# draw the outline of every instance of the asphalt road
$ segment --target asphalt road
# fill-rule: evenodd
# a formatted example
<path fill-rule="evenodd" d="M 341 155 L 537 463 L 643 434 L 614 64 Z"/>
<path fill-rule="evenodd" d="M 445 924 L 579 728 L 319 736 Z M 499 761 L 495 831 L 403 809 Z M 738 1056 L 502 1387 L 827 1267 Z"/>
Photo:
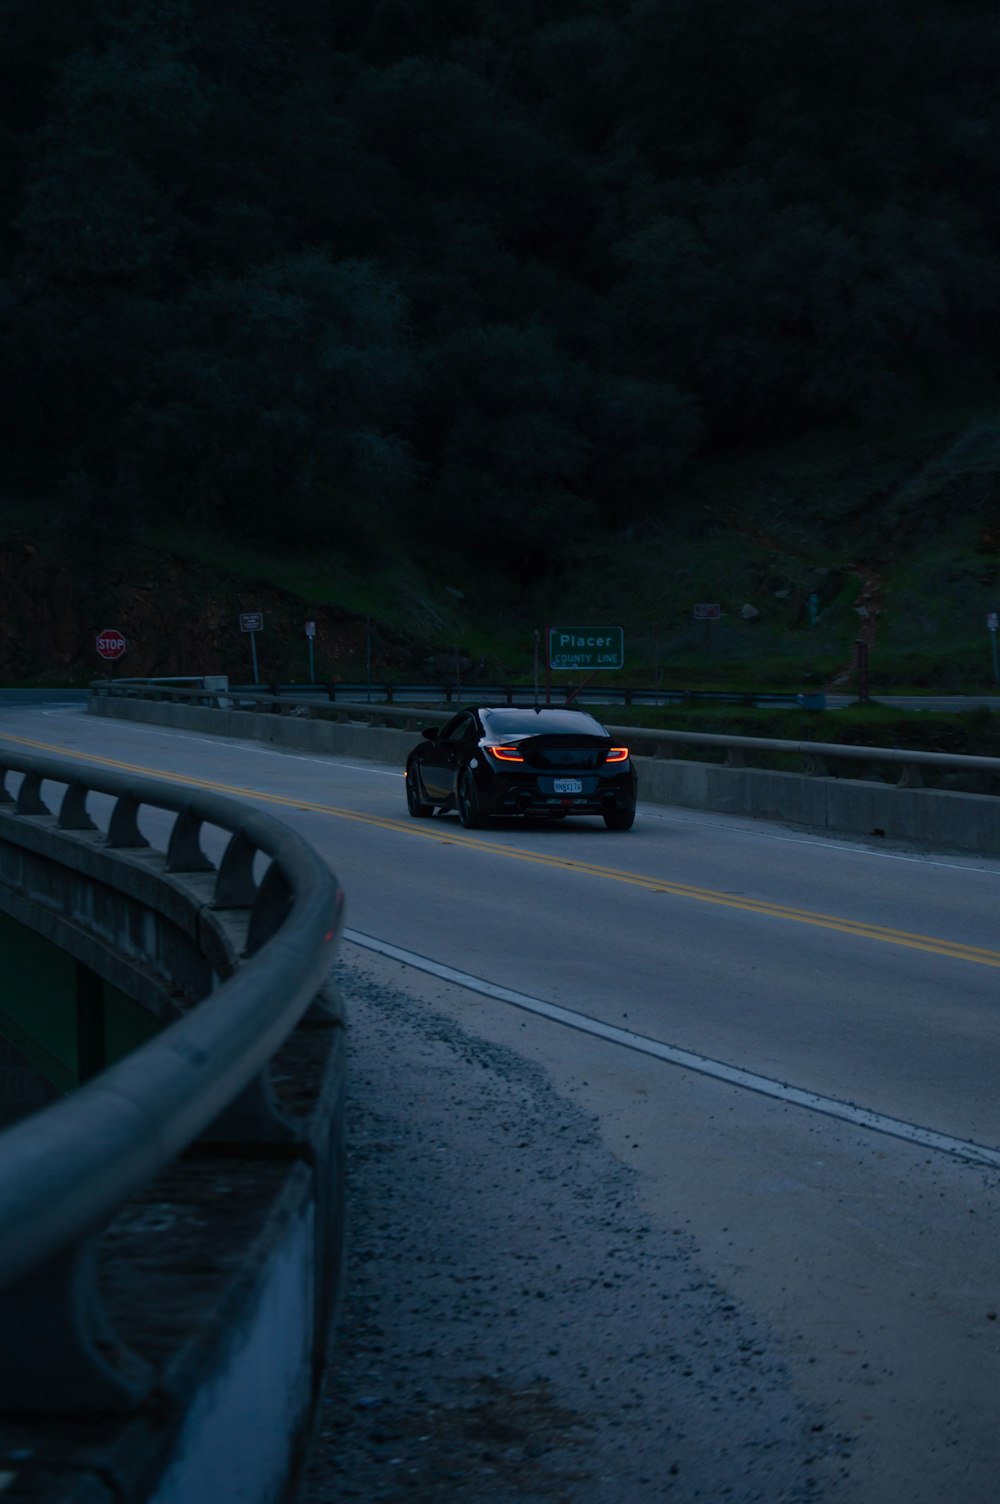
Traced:
<path fill-rule="evenodd" d="M 65 706 L 0 709 L 0 734 L 259 799 L 314 840 L 346 887 L 349 935 L 342 964 L 354 1019 L 358 1267 L 345 1309 L 345 1358 L 310 1478 L 310 1504 L 338 1497 L 488 1499 L 825 1498 L 837 1504 L 991 1504 L 997 1495 L 1000 1382 L 1000 1180 L 998 860 L 860 844 L 759 822 L 643 805 L 632 833 L 607 833 L 600 822 L 463 831 L 454 817 L 410 821 L 399 768 L 278 752 L 153 728 L 94 721 Z M 526 1313 L 525 1270 L 534 1258 L 546 1269 L 546 1297 Z M 495 1294 L 456 1315 L 456 1281 L 466 1294 L 481 1277 Z M 599 1217 L 585 1190 L 606 1199 Z"/>

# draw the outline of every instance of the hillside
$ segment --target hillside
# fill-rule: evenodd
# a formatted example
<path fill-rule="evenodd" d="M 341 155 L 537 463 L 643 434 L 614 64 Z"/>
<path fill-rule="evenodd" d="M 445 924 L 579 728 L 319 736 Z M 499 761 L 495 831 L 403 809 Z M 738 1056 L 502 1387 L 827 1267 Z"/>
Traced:
<path fill-rule="evenodd" d="M 988 0 L 759 0 L 535 0 L 275 6 L 236 0 L 223 13 L 182 0 L 52 0 L 0 9 L 0 368 L 5 485 L 119 534 L 170 520 L 283 550 L 340 550 L 368 569 L 392 541 L 490 561 L 540 583 L 568 532 L 675 522 L 692 472 L 710 462 L 828 426 L 913 415 L 943 381 L 978 382 L 994 372 L 1000 299 L 1000 216 L 992 185 L 999 163 L 1000 26 Z"/>
<path fill-rule="evenodd" d="M 377 567 L 363 568 L 336 550 L 263 552 L 196 529 L 149 528 L 140 542 L 82 534 L 71 512 L 18 507 L 0 509 L 0 580 L 5 604 L 0 644 L 0 674 L 7 683 L 84 682 L 102 672 L 93 641 L 101 628 L 118 627 L 131 643 L 118 673 L 163 675 L 227 672 L 235 681 L 251 678 L 248 642 L 238 631 L 238 612 L 259 609 L 266 623 L 257 643 L 262 678 L 290 682 L 308 677 L 304 622 L 317 621 L 313 660 L 317 678 L 365 679 L 369 651 L 375 678 L 453 678 L 456 648 L 463 678 L 532 677 L 535 631 L 554 621 L 610 621 L 626 629 L 626 682 L 805 688 L 847 681 L 857 638 L 868 641 L 873 685 L 884 690 L 928 687 L 957 692 L 993 687 L 987 612 L 1000 608 L 1000 421 L 991 402 L 969 398 L 951 406 L 936 405 L 902 424 L 827 430 L 691 471 L 676 518 L 613 530 L 590 528 L 554 540 L 551 576 L 539 582 L 438 552 L 386 547 Z M 691 617 L 699 602 L 718 602 L 723 616 L 707 626 Z"/>
<path fill-rule="evenodd" d="M 10 0 L 0 6 L 0 438 L 3 455 L 0 672 L 12 680 L 90 676 L 96 631 L 120 627 L 136 672 L 249 671 L 235 623 L 240 606 L 266 612 L 260 666 L 271 679 L 305 672 L 304 620 L 316 619 L 319 673 L 426 673 L 426 662 L 465 648 L 467 670 L 531 672 L 535 631 L 565 612 L 622 622 L 631 674 L 818 684 L 846 673 L 858 632 L 869 639 L 876 670 L 892 682 L 979 683 L 984 672 L 983 612 L 995 605 L 997 329 L 1000 324 L 1000 25 L 993 0 L 610 0 L 274 5 L 234 0 L 221 11 L 184 0 Z M 718 603 L 725 614 L 707 632 L 690 621 L 695 603 Z"/>

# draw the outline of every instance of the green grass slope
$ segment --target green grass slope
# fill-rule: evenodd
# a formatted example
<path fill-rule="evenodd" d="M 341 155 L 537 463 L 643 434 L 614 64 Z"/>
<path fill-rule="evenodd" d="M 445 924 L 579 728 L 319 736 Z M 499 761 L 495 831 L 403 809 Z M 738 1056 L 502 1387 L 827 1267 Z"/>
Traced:
<path fill-rule="evenodd" d="M 463 679 L 531 679 L 547 625 L 622 625 L 625 635 L 626 669 L 609 680 L 672 687 L 796 689 L 852 685 L 856 641 L 868 644 L 873 691 L 977 692 L 995 687 L 987 612 L 1000 609 L 1000 414 L 993 399 L 939 402 L 903 423 L 811 434 L 776 448 L 735 455 L 700 467 L 645 522 L 622 533 L 577 533 L 570 515 L 553 540 L 549 579 L 532 585 L 496 572 L 490 560 L 403 553 L 388 540 L 378 564 L 363 566 L 318 538 L 314 550 L 292 552 L 165 525 L 130 540 L 82 533 L 78 519 L 11 499 L 0 507 L 0 671 L 7 683 L 84 682 L 98 672 L 92 637 L 103 627 L 118 626 L 135 646 L 121 673 L 249 673 L 247 645 L 238 632 L 239 610 L 267 612 L 263 678 L 300 681 L 308 671 L 303 622 L 317 620 L 316 677 L 362 679 L 370 666 L 378 678 L 453 677 L 456 653 Z M 722 617 L 705 624 L 692 615 L 697 603 L 718 604 Z"/>

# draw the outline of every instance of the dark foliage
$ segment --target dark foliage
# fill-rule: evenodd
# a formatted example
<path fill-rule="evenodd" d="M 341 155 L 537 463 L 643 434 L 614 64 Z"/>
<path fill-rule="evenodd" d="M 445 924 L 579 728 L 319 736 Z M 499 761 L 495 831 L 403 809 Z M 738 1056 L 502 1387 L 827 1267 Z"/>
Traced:
<path fill-rule="evenodd" d="M 257 536 L 376 552 L 387 534 L 418 547 L 500 551 L 506 566 L 536 573 L 558 556 L 558 540 L 593 517 L 622 525 L 669 507 L 676 480 L 704 452 L 777 438 L 818 421 L 899 411 L 939 369 L 995 359 L 1000 301 L 1000 110 L 1000 20 L 988 0 L 759 0 L 507 0 L 507 4 L 234 0 L 222 9 L 175 0 L 0 0 L 0 359 L 6 400 L 0 413 L 10 483 L 38 494 L 61 493 L 74 517 L 184 516 Z"/>

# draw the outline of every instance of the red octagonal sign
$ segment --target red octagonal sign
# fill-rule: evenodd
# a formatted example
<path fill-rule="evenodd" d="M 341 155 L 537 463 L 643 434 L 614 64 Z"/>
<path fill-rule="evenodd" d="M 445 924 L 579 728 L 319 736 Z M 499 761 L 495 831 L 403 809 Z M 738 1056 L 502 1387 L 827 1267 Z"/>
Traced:
<path fill-rule="evenodd" d="M 116 629 L 105 629 L 97 635 L 96 642 L 97 651 L 101 657 L 107 660 L 118 660 L 126 651 L 126 640 L 121 632 Z"/>

